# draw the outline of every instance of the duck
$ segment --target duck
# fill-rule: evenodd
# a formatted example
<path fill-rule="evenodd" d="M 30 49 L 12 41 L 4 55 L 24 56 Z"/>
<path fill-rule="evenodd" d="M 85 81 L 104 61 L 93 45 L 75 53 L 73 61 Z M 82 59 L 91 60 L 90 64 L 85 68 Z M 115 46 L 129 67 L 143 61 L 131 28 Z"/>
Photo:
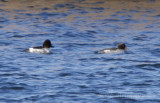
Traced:
<path fill-rule="evenodd" d="M 44 41 L 43 46 L 31 47 L 27 49 L 24 50 L 24 52 L 37 53 L 41 53 L 46 54 L 50 53 L 50 48 L 53 47 L 50 40 L 48 39 Z"/>
<path fill-rule="evenodd" d="M 128 49 L 124 43 L 120 43 L 120 45 L 119 43 L 117 48 L 111 48 L 105 49 L 98 51 L 99 54 L 110 53 L 117 53 L 124 52 L 124 50 Z"/>

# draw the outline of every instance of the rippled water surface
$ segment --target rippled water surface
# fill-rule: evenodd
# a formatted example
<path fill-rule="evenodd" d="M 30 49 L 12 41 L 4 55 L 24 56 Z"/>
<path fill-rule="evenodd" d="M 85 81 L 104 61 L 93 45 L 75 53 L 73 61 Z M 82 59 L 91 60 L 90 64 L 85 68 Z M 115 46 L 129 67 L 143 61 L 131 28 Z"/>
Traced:
<path fill-rule="evenodd" d="M 0 3 L 0 82 L 0 103 L 83 103 L 145 103 L 160 103 L 160 28 L 160 1 L 156 0 L 1 0 Z M 34 46 L 41 46 L 45 39 L 50 39 L 54 48 L 51 49 L 52 53 L 48 54 L 39 54 L 22 52 L 25 49 Z M 105 48 L 115 47 L 122 42 L 126 44 L 128 48 L 124 53 L 102 54 L 97 54 L 96 52 Z"/>

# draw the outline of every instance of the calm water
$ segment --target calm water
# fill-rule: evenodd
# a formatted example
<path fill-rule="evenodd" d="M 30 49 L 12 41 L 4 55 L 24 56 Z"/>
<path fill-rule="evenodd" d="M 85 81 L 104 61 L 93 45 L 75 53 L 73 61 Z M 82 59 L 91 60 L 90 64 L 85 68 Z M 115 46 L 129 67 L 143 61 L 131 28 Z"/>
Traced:
<path fill-rule="evenodd" d="M 0 103 L 80 103 L 142 103 L 160 103 L 160 21 L 160 1 L 156 0 L 105 0 L 11 0 L 4 0 L 0 2 L 0 85 Z M 21 52 L 25 49 L 33 46 L 37 46 L 41 45 L 45 39 L 50 39 L 54 47 L 51 54 L 38 54 Z M 95 54 L 96 51 L 106 48 L 115 47 L 123 41 L 129 49 L 124 53 L 116 54 Z"/>

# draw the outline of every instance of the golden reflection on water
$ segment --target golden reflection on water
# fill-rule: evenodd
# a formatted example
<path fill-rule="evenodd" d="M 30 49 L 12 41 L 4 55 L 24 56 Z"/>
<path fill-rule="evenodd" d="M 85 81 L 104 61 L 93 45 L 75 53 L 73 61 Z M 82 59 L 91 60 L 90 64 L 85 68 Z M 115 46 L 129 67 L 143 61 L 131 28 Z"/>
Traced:
<path fill-rule="evenodd" d="M 26 19 L 24 20 L 29 20 L 29 16 L 28 19 L 19 14 L 20 13 L 26 13 L 37 14 L 43 12 L 44 12 L 43 8 L 48 8 L 44 11 L 50 13 L 54 12 L 63 13 L 67 13 L 69 10 L 76 9 L 76 11 L 71 11 L 70 15 L 65 16 L 57 18 L 54 18 L 54 21 L 59 22 L 63 22 L 71 26 L 70 22 L 74 22 L 80 20 L 84 20 L 85 23 L 74 24 L 72 25 L 76 26 L 82 30 L 86 29 L 86 27 L 89 29 L 94 29 L 86 24 L 95 23 L 95 25 L 100 25 L 94 22 L 96 21 L 106 19 L 110 19 L 121 20 L 121 18 L 115 17 L 113 15 L 123 16 L 128 17 L 126 16 L 131 16 L 130 18 L 134 20 L 137 20 L 141 23 L 135 23 L 129 24 L 119 23 L 120 26 L 126 26 L 124 25 L 130 26 L 130 29 L 134 29 L 138 30 L 139 29 L 144 29 L 147 25 L 158 22 L 153 17 L 160 14 L 160 1 L 158 0 L 153 1 L 149 0 L 11 0 L 7 2 L 0 2 L 1 6 L 0 7 L 1 10 L 6 10 L 1 12 L 0 16 L 3 17 L 8 17 L 11 19 L 15 19 L 16 16 L 20 17 L 16 20 Z M 76 7 L 72 8 L 63 7 L 61 8 L 56 8 L 54 7 L 58 4 L 72 4 Z M 83 8 L 83 11 L 87 11 L 87 13 L 81 14 L 78 11 L 82 10 L 80 9 Z M 92 9 L 94 8 L 100 8 L 102 12 L 96 12 L 96 9 Z M 44 20 L 40 20 L 40 22 L 44 23 L 45 21 Z M 35 16 L 36 18 L 40 18 L 41 19 L 39 16 Z M 106 27 L 103 29 L 107 31 Z M 5 15 L 3 14 L 6 13 Z M 145 21 L 144 23 L 142 22 Z"/>
<path fill-rule="evenodd" d="M 0 9 L 3 9 L 7 11 L 14 12 L 16 11 L 14 10 L 25 10 L 25 12 L 32 13 L 38 13 L 42 12 L 42 8 L 49 8 L 49 9 L 45 11 L 50 12 L 66 12 L 70 9 L 69 8 L 53 9 L 55 5 L 60 4 L 73 4 L 78 7 L 81 7 L 86 9 L 86 11 L 94 11 L 89 8 L 104 8 L 104 12 L 98 15 L 104 15 L 102 16 L 108 17 L 108 16 L 113 14 L 118 11 L 122 11 L 124 9 L 127 11 L 133 10 L 140 11 L 142 12 L 147 10 L 148 9 L 154 9 L 155 11 L 159 11 L 160 7 L 160 1 L 151 2 L 151 0 L 149 3 L 149 0 L 87 0 L 80 2 L 74 2 L 77 0 L 10 0 L 12 1 L 4 2 L 0 2 L 3 6 L 0 6 Z M 89 15 L 93 15 L 98 13 L 93 13 Z M 97 5 L 97 2 L 105 2 L 103 3 L 98 3 Z M 140 1 L 138 2 L 132 2 L 134 1 Z M 105 9 L 106 8 L 108 9 Z"/>

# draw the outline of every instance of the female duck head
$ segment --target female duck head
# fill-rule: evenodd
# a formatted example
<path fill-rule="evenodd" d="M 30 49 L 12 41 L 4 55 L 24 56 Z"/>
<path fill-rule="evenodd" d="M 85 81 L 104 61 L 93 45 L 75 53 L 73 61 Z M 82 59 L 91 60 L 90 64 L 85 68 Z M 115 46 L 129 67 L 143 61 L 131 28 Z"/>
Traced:
<path fill-rule="evenodd" d="M 122 43 L 118 45 L 118 49 L 127 49 L 125 44 L 123 43 Z"/>

